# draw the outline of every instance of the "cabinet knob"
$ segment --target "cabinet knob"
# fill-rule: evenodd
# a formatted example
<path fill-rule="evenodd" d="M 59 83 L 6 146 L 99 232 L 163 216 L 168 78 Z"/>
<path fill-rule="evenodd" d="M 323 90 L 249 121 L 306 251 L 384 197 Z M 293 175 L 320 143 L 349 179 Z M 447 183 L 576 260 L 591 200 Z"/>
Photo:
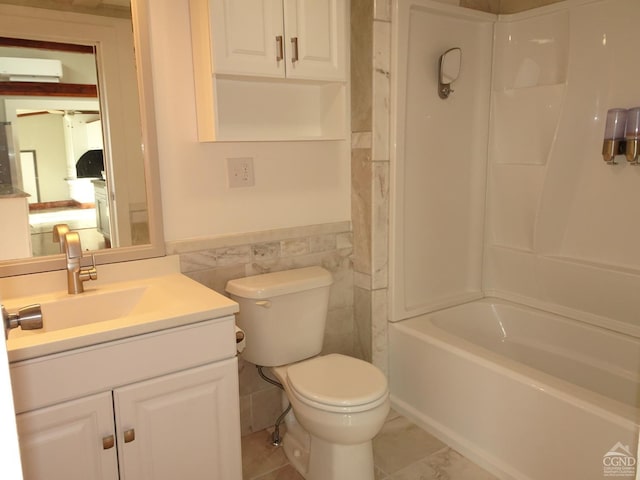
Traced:
<path fill-rule="evenodd" d="M 298 39 L 297 37 L 293 37 L 291 38 L 292 48 L 292 53 L 291 62 L 294 63 L 299 60 L 298 47 Z"/>
<path fill-rule="evenodd" d="M 108 435 L 110 436 L 103 437 L 102 441 L 103 443 L 103 449 L 106 450 L 113 448 L 115 444 L 115 440 L 114 435 Z"/>
<path fill-rule="evenodd" d="M 135 440 L 135 429 L 129 429 L 124 432 L 124 441 L 125 443 L 129 443 Z"/>

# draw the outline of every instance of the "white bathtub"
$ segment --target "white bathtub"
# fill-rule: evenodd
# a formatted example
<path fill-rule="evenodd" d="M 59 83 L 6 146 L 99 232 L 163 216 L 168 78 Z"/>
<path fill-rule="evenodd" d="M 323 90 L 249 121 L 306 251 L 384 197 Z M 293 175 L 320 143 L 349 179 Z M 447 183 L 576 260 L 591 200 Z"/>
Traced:
<path fill-rule="evenodd" d="M 395 408 L 477 463 L 502 478 L 549 480 L 631 479 L 637 454 L 640 387 L 640 341 L 549 313 L 500 300 L 487 298 L 418 317 L 390 324 L 390 380 L 392 399 Z M 624 446 L 632 455 L 625 454 Z"/>

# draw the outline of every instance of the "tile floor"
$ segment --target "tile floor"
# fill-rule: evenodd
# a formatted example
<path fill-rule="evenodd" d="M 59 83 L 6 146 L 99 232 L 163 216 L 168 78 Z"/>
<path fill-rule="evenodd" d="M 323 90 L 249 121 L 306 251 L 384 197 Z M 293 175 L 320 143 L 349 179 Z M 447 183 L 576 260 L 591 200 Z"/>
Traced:
<path fill-rule="evenodd" d="M 404 417 L 392 411 L 383 428 L 374 440 L 375 480 L 496 480 L 496 478 L 415 425 Z M 288 462 L 281 448 L 269 446 L 270 433 L 266 430 L 242 437 L 243 461 L 243 480 L 304 480 Z"/>

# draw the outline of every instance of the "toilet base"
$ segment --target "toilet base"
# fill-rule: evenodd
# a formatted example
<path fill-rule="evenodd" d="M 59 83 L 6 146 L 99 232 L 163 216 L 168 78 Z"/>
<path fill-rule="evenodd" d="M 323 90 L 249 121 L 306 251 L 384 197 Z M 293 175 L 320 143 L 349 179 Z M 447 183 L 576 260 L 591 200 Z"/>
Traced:
<path fill-rule="evenodd" d="M 372 439 L 381 429 L 390 407 L 388 394 L 379 402 L 369 408 L 348 413 L 319 410 L 300 401 L 288 390 L 286 367 L 275 367 L 272 371 L 285 388 L 282 399 L 284 409 L 291 399 L 292 410 L 285 416 L 286 432 L 283 439 L 283 447 L 290 464 L 307 480 L 374 480 L 374 468 Z M 315 432 L 323 437 L 315 435 L 310 432 Z M 366 439 L 363 443 L 356 443 Z"/>
<path fill-rule="evenodd" d="M 372 442 L 370 441 L 361 444 L 351 445 L 340 445 L 327 442 L 317 437 L 310 436 L 310 447 L 307 451 L 294 435 L 287 433 L 284 437 L 284 448 L 285 454 L 292 465 L 306 480 L 374 480 L 374 468 Z"/>
<path fill-rule="evenodd" d="M 354 445 L 344 445 L 332 444 L 313 436 L 311 436 L 311 451 L 309 461 L 309 470 L 305 480 L 374 480 L 374 470 L 372 441 Z"/>
<path fill-rule="evenodd" d="M 302 444 L 297 437 L 288 432 L 284 434 L 283 443 L 283 448 L 286 456 L 290 463 L 302 476 L 306 478 L 306 474 L 308 470 L 309 460 L 309 447 Z"/>
<path fill-rule="evenodd" d="M 292 408 L 285 417 L 284 421 L 286 429 L 283 439 L 283 448 L 286 456 L 289 461 L 300 474 L 304 476 L 308 468 L 308 464 L 310 445 L 310 434 L 299 424 Z M 281 403 L 284 411 L 289 405 L 288 397 L 283 390 Z"/>

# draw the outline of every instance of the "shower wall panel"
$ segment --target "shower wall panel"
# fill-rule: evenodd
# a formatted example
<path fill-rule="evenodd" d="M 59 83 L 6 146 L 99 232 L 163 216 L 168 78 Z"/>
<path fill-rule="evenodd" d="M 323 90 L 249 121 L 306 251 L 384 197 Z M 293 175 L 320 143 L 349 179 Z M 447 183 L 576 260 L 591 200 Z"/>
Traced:
<path fill-rule="evenodd" d="M 640 208 L 639 193 L 640 167 L 629 165 L 624 156 L 617 157 L 617 165 L 606 165 L 601 155 L 606 113 L 609 108 L 632 108 L 640 105 L 640 63 L 630 60 L 636 58 L 640 35 L 637 25 L 640 9 L 639 0 L 575 0 L 500 18 L 496 33 L 495 64 L 488 195 L 487 250 L 484 287 L 485 292 L 548 309 L 626 333 L 640 335 L 640 247 Z"/>
<path fill-rule="evenodd" d="M 496 16 L 426 0 L 411 0 L 395 2 L 392 48 L 394 63 L 392 70 L 393 113 L 392 144 L 396 145 L 392 159 L 391 292 L 391 320 L 395 321 L 481 296 L 481 281 L 486 169 L 493 25 Z M 462 48 L 460 77 L 451 85 L 454 91 L 448 99 L 441 99 L 437 93 L 439 56 L 452 47 Z"/>

